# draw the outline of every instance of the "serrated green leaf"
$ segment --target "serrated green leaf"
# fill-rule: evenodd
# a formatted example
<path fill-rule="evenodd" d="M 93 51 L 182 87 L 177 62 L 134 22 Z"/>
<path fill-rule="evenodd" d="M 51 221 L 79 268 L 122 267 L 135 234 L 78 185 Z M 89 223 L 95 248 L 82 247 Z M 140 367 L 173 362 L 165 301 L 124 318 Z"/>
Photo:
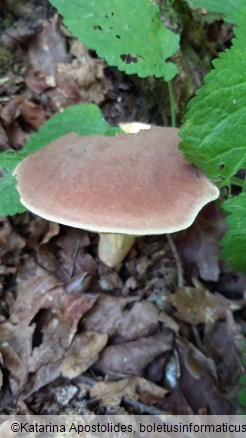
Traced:
<path fill-rule="evenodd" d="M 214 12 L 219 13 L 224 15 L 225 22 L 226 21 L 230 23 L 235 23 L 236 18 L 238 14 L 240 7 L 244 4 L 244 0 L 188 0 L 188 3 L 198 8 L 204 8 L 206 9 L 210 12 Z"/>
<path fill-rule="evenodd" d="M 223 209 L 228 213 L 227 220 L 229 227 L 227 232 L 221 242 L 223 249 L 221 252 L 221 257 L 228 260 L 230 266 L 240 272 L 246 273 L 246 193 L 242 192 L 241 194 L 236 197 L 229 199 L 222 204 Z"/>
<path fill-rule="evenodd" d="M 183 127 L 181 128 L 180 135 L 183 139 L 179 147 L 184 153 L 186 158 L 202 169 L 210 177 L 220 181 L 220 186 L 230 185 L 232 176 L 236 174 L 239 169 L 246 167 L 246 94 L 246 32 L 245 28 L 246 16 L 246 4 L 239 15 L 238 26 L 235 31 L 236 38 L 231 49 L 221 54 L 219 59 L 214 62 L 214 70 L 205 77 L 205 84 L 198 92 L 196 97 L 190 102 Z"/>
<path fill-rule="evenodd" d="M 12 175 L 15 168 L 21 160 L 31 153 L 33 153 L 60 137 L 72 131 L 82 135 L 102 134 L 109 135 L 114 135 L 118 132 L 122 132 L 119 128 L 110 126 L 104 119 L 100 110 L 96 105 L 90 104 L 80 104 L 82 105 L 71 106 L 67 108 L 61 113 L 55 115 L 44 124 L 37 133 L 32 134 L 28 142 L 20 152 L 7 151 L 0 154 L 0 191 L 1 195 L 0 200 L 0 216 L 11 215 L 25 211 L 19 200 L 19 195 L 16 189 L 16 180 Z"/>
<path fill-rule="evenodd" d="M 105 59 L 109 65 L 118 67 L 119 70 L 124 71 L 129 74 L 136 74 L 141 77 L 153 76 L 162 77 L 167 81 L 171 80 L 175 76 L 178 71 L 176 65 L 166 60 L 171 56 L 179 49 L 179 36 L 175 34 L 164 26 L 161 20 L 158 7 L 150 0 L 74 0 L 68 3 L 68 0 L 49 0 L 52 4 L 64 18 L 64 22 L 72 33 L 76 37 L 89 48 L 95 50 L 99 56 Z"/>

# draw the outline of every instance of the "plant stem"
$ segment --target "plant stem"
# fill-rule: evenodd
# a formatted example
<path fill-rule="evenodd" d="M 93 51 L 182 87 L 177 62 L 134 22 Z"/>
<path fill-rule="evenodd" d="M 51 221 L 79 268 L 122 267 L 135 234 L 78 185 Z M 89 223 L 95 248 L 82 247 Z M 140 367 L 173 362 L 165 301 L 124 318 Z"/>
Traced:
<path fill-rule="evenodd" d="M 168 88 L 170 101 L 171 115 L 172 123 L 172 127 L 176 127 L 176 119 L 175 106 L 175 102 L 173 88 L 171 80 L 166 83 L 168 84 Z"/>
<path fill-rule="evenodd" d="M 244 186 L 244 180 L 241 179 L 233 176 L 230 177 L 229 176 L 226 180 L 222 180 L 218 185 L 218 187 L 219 189 L 226 186 L 231 187 L 231 185 L 232 185 L 243 188 Z"/>
<path fill-rule="evenodd" d="M 231 184 L 239 187 L 243 187 L 244 183 L 245 182 L 241 179 L 236 177 L 231 177 Z"/>

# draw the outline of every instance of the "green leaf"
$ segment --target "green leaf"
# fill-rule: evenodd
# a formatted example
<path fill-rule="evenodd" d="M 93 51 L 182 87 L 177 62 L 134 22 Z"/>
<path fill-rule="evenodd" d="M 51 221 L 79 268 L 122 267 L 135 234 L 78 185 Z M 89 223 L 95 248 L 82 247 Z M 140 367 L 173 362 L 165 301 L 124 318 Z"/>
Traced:
<path fill-rule="evenodd" d="M 26 155 L 35 152 L 58 138 L 63 136 L 70 132 L 75 132 L 81 135 L 103 134 L 108 135 L 114 135 L 118 132 L 122 132 L 119 128 L 110 126 L 104 119 L 100 110 L 99 107 L 93 104 L 81 104 L 68 107 L 61 113 L 56 114 L 43 125 L 38 132 L 31 135 L 29 141 L 21 151 Z"/>
<path fill-rule="evenodd" d="M 240 378 L 240 382 L 242 386 L 242 387 L 237 396 L 237 399 L 239 403 L 243 408 L 243 413 L 246 414 L 246 374 L 243 374 Z M 245 367 L 246 364 L 246 344 L 244 344 L 243 353 L 242 362 Z"/>
<path fill-rule="evenodd" d="M 11 215 L 25 211 L 25 207 L 21 204 L 19 199 L 19 195 L 16 189 L 16 180 L 12 177 L 12 173 L 19 162 L 21 154 L 15 152 L 11 152 L 7 151 L 0 154 L 0 169 L 1 167 L 0 176 L 0 194 L 1 192 L 0 201 L 0 216 L 4 216 Z"/>
<path fill-rule="evenodd" d="M 196 97 L 190 102 L 183 127 L 181 128 L 180 135 L 183 139 L 179 147 L 184 153 L 186 158 L 202 169 L 210 177 L 220 181 L 220 186 L 226 186 L 231 184 L 231 177 L 236 174 L 239 169 L 246 167 L 246 94 L 246 33 L 245 29 L 246 15 L 246 5 L 244 5 L 239 16 L 235 31 L 236 37 L 233 42 L 232 48 L 221 54 L 219 59 L 214 62 L 214 70 L 205 77 L 205 84 L 198 92 Z"/>
<path fill-rule="evenodd" d="M 214 12 L 219 13 L 224 15 L 225 22 L 226 21 L 230 23 L 235 23 L 240 7 L 244 4 L 244 0 L 188 0 L 188 3 L 198 8 L 204 8 L 208 10 L 210 12 Z"/>
<path fill-rule="evenodd" d="M 246 388 L 242 388 L 244 389 L 241 389 L 239 393 L 237 398 L 239 403 L 243 408 L 243 413 L 246 414 Z"/>
<path fill-rule="evenodd" d="M 222 204 L 223 209 L 228 213 L 227 221 L 229 228 L 227 232 L 221 242 L 223 249 L 221 252 L 221 257 L 228 260 L 231 267 L 239 272 L 246 273 L 246 192 L 242 192 L 241 194 L 236 197 L 229 199 Z"/>
<path fill-rule="evenodd" d="M 136 74 L 141 77 L 153 76 L 162 77 L 167 81 L 171 80 L 178 71 L 176 65 L 166 60 L 179 49 L 179 36 L 165 27 L 161 20 L 158 7 L 150 0 L 74 0 L 70 2 L 66 0 L 49 0 L 52 4 L 64 18 L 64 22 L 72 33 L 76 37 L 89 48 L 95 50 L 100 57 L 105 58 L 109 65 L 118 67 L 119 70 L 124 71 L 128 74 Z"/>
<path fill-rule="evenodd" d="M 100 110 L 96 105 L 90 104 L 80 104 L 82 105 L 71 106 L 67 108 L 61 113 L 54 116 L 43 125 L 38 132 L 31 135 L 29 141 L 20 152 L 7 151 L 0 154 L 0 169 L 2 169 L 0 173 L 0 216 L 11 215 L 25 211 L 25 208 L 20 204 L 19 195 L 16 189 L 16 180 L 12 175 L 15 168 L 21 160 L 31 153 L 33 153 L 47 145 L 58 138 L 72 131 L 82 135 L 102 134 L 109 135 L 114 135 L 118 132 L 122 132 L 119 128 L 110 126 L 104 119 Z"/>

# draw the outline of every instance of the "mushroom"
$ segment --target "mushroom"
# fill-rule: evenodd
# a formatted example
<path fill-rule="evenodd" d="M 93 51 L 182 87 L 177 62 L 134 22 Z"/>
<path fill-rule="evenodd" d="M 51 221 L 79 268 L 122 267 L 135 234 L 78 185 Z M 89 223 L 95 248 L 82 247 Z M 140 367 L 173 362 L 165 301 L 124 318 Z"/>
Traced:
<path fill-rule="evenodd" d="M 171 233 L 182 230 L 190 226 L 203 206 L 219 196 L 219 190 L 201 171 L 185 160 L 178 148 L 178 129 L 149 126 L 122 124 L 121 126 L 126 132 L 133 131 L 138 133 L 125 135 L 121 134 L 111 137 L 101 135 L 81 136 L 72 132 L 52 142 L 48 146 L 24 159 L 17 167 L 14 172 L 18 182 L 17 186 L 23 205 L 32 212 L 46 219 L 74 227 L 100 233 L 99 250 L 99 258 L 112 268 L 122 261 L 133 244 L 135 236 L 152 235 Z"/>

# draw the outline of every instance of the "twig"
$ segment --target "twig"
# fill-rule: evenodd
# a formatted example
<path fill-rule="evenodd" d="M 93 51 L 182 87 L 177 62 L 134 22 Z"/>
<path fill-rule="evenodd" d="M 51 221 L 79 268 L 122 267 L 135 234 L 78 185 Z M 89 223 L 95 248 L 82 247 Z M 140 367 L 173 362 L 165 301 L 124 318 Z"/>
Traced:
<path fill-rule="evenodd" d="M 176 263 L 177 275 L 177 281 L 178 287 L 183 287 L 184 285 L 183 273 L 182 264 L 175 244 L 173 239 L 170 234 L 166 234 L 169 245 L 174 257 Z"/>
<path fill-rule="evenodd" d="M 175 101 L 173 88 L 171 80 L 167 82 L 169 95 L 170 100 L 171 116 L 172 123 L 172 127 L 176 127 L 176 120 L 175 105 Z"/>
<path fill-rule="evenodd" d="M 153 406 L 146 405 L 146 404 L 137 400 L 133 400 L 126 397 L 122 397 L 122 402 L 129 406 L 133 407 L 138 413 L 138 414 L 161 415 L 166 415 L 167 413 Z"/>
<path fill-rule="evenodd" d="M 153 406 L 146 405 L 146 404 L 139 401 L 130 399 L 127 397 L 122 397 L 122 402 L 127 405 L 134 408 L 139 414 L 143 414 L 145 413 L 151 415 L 166 415 L 167 413 Z M 89 377 L 81 374 L 77 380 L 81 382 L 85 383 L 91 386 L 92 386 L 97 383 L 95 379 Z M 96 398 L 92 400 L 95 402 Z"/>

